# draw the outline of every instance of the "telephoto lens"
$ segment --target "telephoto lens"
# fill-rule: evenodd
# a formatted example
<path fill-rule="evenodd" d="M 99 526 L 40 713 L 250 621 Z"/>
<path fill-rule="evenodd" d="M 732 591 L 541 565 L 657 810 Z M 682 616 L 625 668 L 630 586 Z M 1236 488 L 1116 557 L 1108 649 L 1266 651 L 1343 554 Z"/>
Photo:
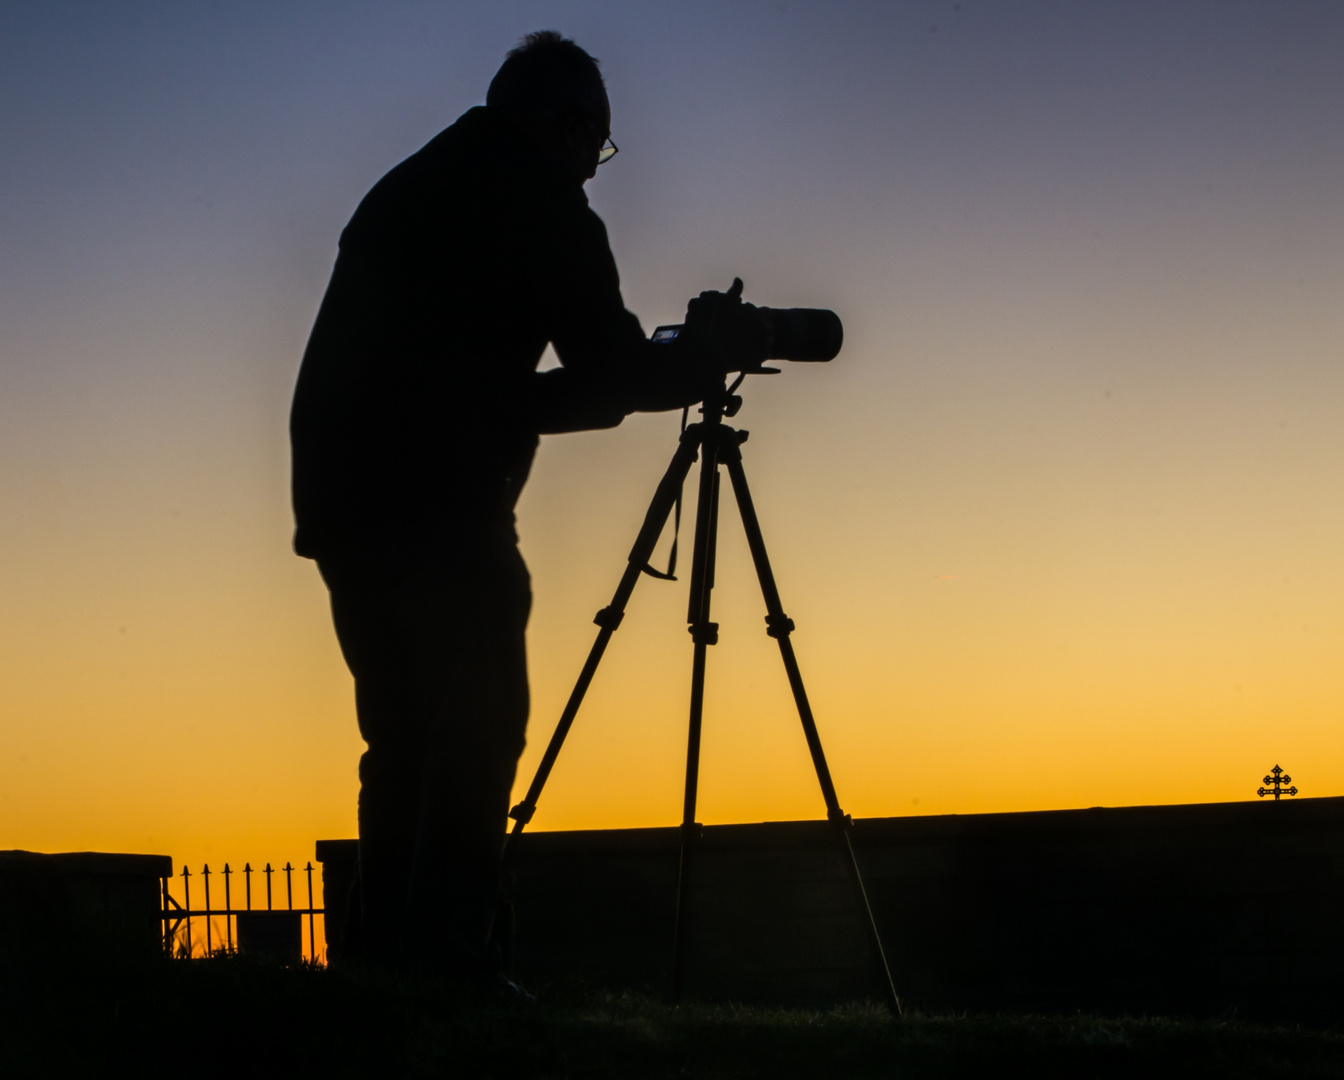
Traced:
<path fill-rule="evenodd" d="M 799 308 L 777 309 L 757 307 L 766 328 L 766 354 L 768 359 L 799 362 L 828 362 L 839 353 L 843 343 L 843 328 L 840 318 L 832 310 Z"/>

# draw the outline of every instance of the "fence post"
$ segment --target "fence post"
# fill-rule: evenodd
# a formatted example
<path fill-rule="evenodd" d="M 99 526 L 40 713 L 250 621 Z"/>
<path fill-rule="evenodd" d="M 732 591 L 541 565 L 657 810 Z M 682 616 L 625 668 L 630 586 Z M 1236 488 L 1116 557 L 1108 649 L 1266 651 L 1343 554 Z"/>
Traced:
<path fill-rule="evenodd" d="M 314 921 L 313 886 L 312 878 L 313 868 L 310 861 L 306 864 L 307 886 L 307 901 L 310 943 L 310 962 L 315 963 L 316 959 L 315 948 Z"/>
<path fill-rule="evenodd" d="M 172 955 L 171 942 L 169 935 L 169 910 L 170 906 L 169 879 L 166 874 L 161 880 L 162 903 L 162 915 L 163 947 L 170 959 Z"/>
<path fill-rule="evenodd" d="M 204 884 L 206 931 L 207 944 L 206 949 L 206 957 L 210 956 L 212 952 L 212 930 L 210 920 L 211 911 L 209 885 L 209 879 L 210 871 L 207 862 L 203 867 L 202 875 Z"/>
<path fill-rule="evenodd" d="M 184 903 L 186 914 L 186 958 L 190 959 L 192 951 L 191 910 L 189 895 L 189 868 L 184 864 L 182 874 L 184 881 Z"/>
<path fill-rule="evenodd" d="M 268 911 L 272 910 L 272 885 L 271 876 L 273 871 L 269 862 L 267 862 L 264 871 L 266 878 L 267 908 Z"/>
<path fill-rule="evenodd" d="M 231 913 L 230 876 L 231 872 L 227 861 L 223 870 L 226 899 L 225 913 L 226 919 L 227 950 L 233 953 L 233 946 Z"/>

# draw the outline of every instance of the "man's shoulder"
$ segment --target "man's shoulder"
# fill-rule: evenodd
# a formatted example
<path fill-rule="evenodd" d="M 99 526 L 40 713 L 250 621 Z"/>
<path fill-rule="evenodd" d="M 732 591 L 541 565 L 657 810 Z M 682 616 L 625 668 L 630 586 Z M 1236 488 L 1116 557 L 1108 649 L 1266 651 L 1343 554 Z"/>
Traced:
<path fill-rule="evenodd" d="M 539 238 L 537 233 L 591 231 L 595 219 L 581 186 L 566 182 L 536 154 L 521 131 L 496 110 L 481 106 L 468 110 L 454 123 L 385 174 L 364 197 L 341 236 L 340 247 L 345 252 L 400 249 L 502 230 Z"/>
<path fill-rule="evenodd" d="M 452 200 L 455 174 L 464 170 L 454 165 L 469 161 L 472 128 L 480 126 L 469 119 L 478 109 L 473 109 L 383 175 L 363 198 L 342 234 L 340 244 L 342 250 L 359 247 L 375 238 L 387 239 L 407 228 L 423 228 L 427 223 L 425 219 L 438 213 L 445 200 Z"/>

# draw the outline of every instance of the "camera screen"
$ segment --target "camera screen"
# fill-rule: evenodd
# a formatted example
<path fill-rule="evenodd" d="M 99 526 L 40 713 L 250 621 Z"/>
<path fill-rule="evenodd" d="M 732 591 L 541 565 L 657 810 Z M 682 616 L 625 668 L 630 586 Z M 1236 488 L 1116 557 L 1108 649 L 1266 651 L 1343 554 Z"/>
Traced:
<path fill-rule="evenodd" d="M 683 327 L 680 325 L 658 326 L 654 331 L 651 337 L 651 342 L 661 344 L 669 344 L 675 341 Z"/>

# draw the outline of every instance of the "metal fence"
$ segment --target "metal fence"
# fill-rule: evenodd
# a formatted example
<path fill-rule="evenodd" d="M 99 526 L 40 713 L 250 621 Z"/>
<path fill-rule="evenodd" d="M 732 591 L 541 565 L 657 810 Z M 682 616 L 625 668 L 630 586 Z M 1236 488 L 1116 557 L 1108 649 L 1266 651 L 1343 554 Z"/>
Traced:
<path fill-rule="evenodd" d="M 318 963 L 320 957 L 316 947 L 315 916 L 324 915 L 324 909 L 314 905 L 313 882 L 314 869 L 310 861 L 301 871 L 289 864 L 274 871 L 268 861 L 263 870 L 254 871 L 248 862 L 243 868 L 243 906 L 232 905 L 232 880 L 238 873 L 225 864 L 222 871 L 212 872 L 206 863 L 196 876 L 184 865 L 180 874 L 182 903 L 173 896 L 170 877 L 162 877 L 162 914 L 164 950 L 171 956 L 193 957 L 196 944 L 203 944 L 206 957 L 218 951 L 270 952 Z M 298 872 L 306 876 L 306 906 L 295 907 L 293 875 Z M 253 906 L 253 875 L 265 875 L 265 908 Z M 211 877 L 223 877 L 223 907 L 211 905 Z M 273 874 L 284 873 L 284 907 L 275 906 Z M 191 906 L 192 876 L 199 878 L 205 906 Z M 218 940 L 211 918 L 223 918 L 223 940 Z M 193 928 L 193 919 L 204 920 L 204 942 Z M 307 950 L 303 949 L 302 920 L 307 917 Z"/>

